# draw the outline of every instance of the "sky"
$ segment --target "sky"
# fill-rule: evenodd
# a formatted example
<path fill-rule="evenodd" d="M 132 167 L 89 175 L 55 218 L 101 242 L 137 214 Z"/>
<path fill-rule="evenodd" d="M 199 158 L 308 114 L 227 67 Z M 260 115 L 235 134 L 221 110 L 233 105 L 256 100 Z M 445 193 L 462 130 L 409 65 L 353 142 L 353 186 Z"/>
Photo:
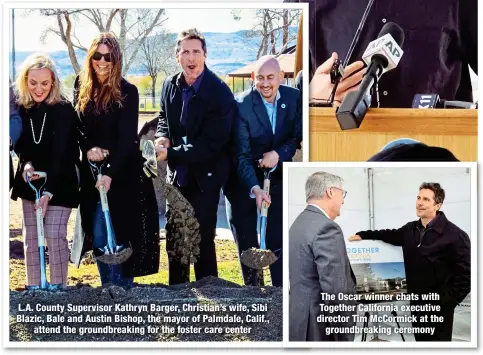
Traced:
<path fill-rule="evenodd" d="M 167 31 L 176 33 L 187 27 L 196 27 L 202 32 L 222 32 L 226 33 L 233 32 L 244 29 L 251 29 L 254 22 L 253 12 L 247 9 L 242 10 L 244 15 L 241 20 L 234 20 L 230 9 L 166 9 L 167 20 L 164 24 Z M 50 26 L 57 28 L 55 17 L 46 17 L 41 15 L 37 12 L 26 13 L 25 9 L 17 9 L 15 12 L 15 47 L 17 51 L 40 51 L 49 52 L 61 50 L 66 50 L 66 46 L 56 34 L 49 34 L 44 44 L 40 39 L 42 32 Z M 80 19 L 77 26 L 76 34 L 82 44 L 88 47 L 91 41 L 97 33 L 97 29 L 88 19 Z M 12 41 L 10 34 L 10 42 Z"/>
<path fill-rule="evenodd" d="M 371 267 L 376 277 L 380 277 L 383 279 L 393 278 L 400 277 L 405 277 L 405 270 L 403 262 L 391 262 L 389 263 L 371 263 Z"/>

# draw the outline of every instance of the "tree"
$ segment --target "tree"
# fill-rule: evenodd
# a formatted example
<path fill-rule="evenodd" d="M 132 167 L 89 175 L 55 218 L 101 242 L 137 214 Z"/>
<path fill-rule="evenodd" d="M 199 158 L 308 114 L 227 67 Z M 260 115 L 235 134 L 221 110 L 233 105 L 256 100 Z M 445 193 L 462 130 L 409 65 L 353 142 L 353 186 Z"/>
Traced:
<path fill-rule="evenodd" d="M 138 59 L 142 65 L 146 70 L 151 78 L 152 83 L 151 87 L 152 103 L 154 108 L 156 105 L 155 101 L 156 95 L 156 83 L 158 76 L 158 74 L 163 73 L 168 76 L 174 73 L 177 69 L 177 64 L 175 60 L 174 50 L 175 46 L 175 38 L 164 30 L 159 30 L 156 34 L 146 39 L 142 44 L 140 48 L 140 55 Z"/>
<path fill-rule="evenodd" d="M 63 80 L 63 83 L 64 87 L 70 91 L 72 91 L 74 88 L 74 84 L 76 76 L 77 75 L 73 74 L 68 76 Z"/>
<path fill-rule="evenodd" d="M 80 67 L 75 50 L 75 48 L 87 53 L 88 44 L 85 45 L 81 44 L 75 33 L 76 26 L 81 18 L 89 20 L 101 32 L 106 32 L 113 31 L 118 37 L 123 55 L 123 75 L 126 75 L 130 67 L 135 60 L 141 46 L 154 30 L 162 25 L 166 18 L 163 18 L 164 13 L 164 9 L 40 9 L 42 15 L 50 17 L 54 16 L 57 20 L 56 26 L 50 27 L 44 30 L 41 35 L 41 39 L 45 40 L 50 33 L 59 36 L 66 45 L 73 68 L 77 75 L 80 71 Z"/>
<path fill-rule="evenodd" d="M 298 25 L 301 10 L 297 9 L 259 9 L 255 10 L 232 10 L 233 19 L 239 20 L 244 16 L 253 16 L 257 19 L 255 24 L 251 30 L 247 32 L 247 38 L 260 38 L 260 42 L 257 54 L 257 59 L 266 54 L 276 55 L 284 51 L 290 42 L 296 38 L 296 34 L 290 35 L 289 27 Z M 281 37 L 281 47 L 277 51 L 277 42 Z"/>

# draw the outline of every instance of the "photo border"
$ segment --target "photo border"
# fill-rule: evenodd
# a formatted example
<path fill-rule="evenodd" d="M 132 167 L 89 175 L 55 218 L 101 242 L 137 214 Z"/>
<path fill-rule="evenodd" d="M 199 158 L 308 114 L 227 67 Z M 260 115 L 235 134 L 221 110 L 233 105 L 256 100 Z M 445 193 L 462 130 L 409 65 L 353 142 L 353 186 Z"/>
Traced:
<path fill-rule="evenodd" d="M 301 9 L 304 15 L 303 20 L 303 48 L 308 48 L 309 3 L 243 2 L 227 2 L 223 3 L 209 2 L 182 2 L 178 3 L 152 2 L 125 2 L 116 3 L 103 1 L 97 2 L 88 1 L 83 3 L 78 1 L 62 3 L 52 1 L 39 3 L 31 2 L 19 2 L 9 1 L 2 4 L 2 21 L 3 25 L 2 48 L 2 67 L 1 76 L 3 85 L 7 88 L 10 71 L 10 31 L 11 15 L 9 10 L 14 9 L 70 8 L 153 8 L 176 9 L 253 9 L 274 8 Z M 283 341 L 278 342 L 270 341 L 248 342 L 214 342 L 206 341 L 186 342 L 182 341 L 176 342 L 82 342 L 14 342 L 9 339 L 10 328 L 9 321 L 10 312 L 9 281 L 9 238 L 4 238 L 1 271 L 4 299 L 8 299 L 8 302 L 3 302 L 2 309 L 3 314 L 2 333 L 3 346 L 8 349 L 19 348 L 51 348 L 61 349 L 84 348 L 112 349 L 127 348 L 230 348 L 256 349 L 265 348 L 282 349 Z M 308 126 L 309 122 L 308 91 L 308 75 L 304 73 L 303 86 L 303 161 L 307 162 L 309 158 Z M 9 175 L 5 172 L 2 176 L 2 188 L 0 196 L 3 205 L 1 221 L 4 231 L 9 232 L 9 215 L 4 211 L 9 211 L 10 196 L 8 187 L 9 183 Z M 9 124 L 7 120 L 3 118 L 0 135 L 6 151 L 9 140 L 7 133 Z M 3 117 L 7 117 L 9 113 L 8 99 L 8 90 L 3 91 L 2 97 Z M 303 70 L 308 72 L 308 50 L 304 50 L 303 57 Z M 2 166 L 8 166 L 7 154 L 3 154 L 0 158 Z"/>
<path fill-rule="evenodd" d="M 471 248 L 471 323 L 471 341 L 467 342 L 351 342 L 323 342 L 319 341 L 313 342 L 289 341 L 289 257 L 284 258 L 284 279 L 283 299 L 284 331 L 283 344 L 284 348 L 333 348 L 356 349 L 382 348 L 387 349 L 416 348 L 424 349 L 445 348 L 457 349 L 468 348 L 477 348 L 477 333 L 478 291 L 477 283 L 478 271 L 477 255 L 478 251 L 477 208 L 477 162 L 471 162 L 371 162 L 325 162 L 295 163 L 284 163 L 283 172 L 283 210 L 284 214 L 283 239 L 283 250 L 289 250 L 288 200 L 290 183 L 288 173 L 291 168 L 333 168 L 457 168 L 470 168 L 470 193 L 471 199 L 470 203 L 471 209 L 470 222 L 471 230 L 470 234 Z"/>

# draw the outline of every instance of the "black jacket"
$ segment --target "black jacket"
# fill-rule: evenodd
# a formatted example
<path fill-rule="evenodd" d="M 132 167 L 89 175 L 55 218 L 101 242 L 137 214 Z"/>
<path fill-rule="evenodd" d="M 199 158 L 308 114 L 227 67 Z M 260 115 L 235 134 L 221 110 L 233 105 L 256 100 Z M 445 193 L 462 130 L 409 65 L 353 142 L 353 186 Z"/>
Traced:
<path fill-rule="evenodd" d="M 79 159 L 79 150 L 76 138 L 76 113 L 70 102 L 63 101 L 53 105 L 42 104 L 28 109 L 19 107 L 19 113 L 22 118 L 23 131 L 15 147 L 15 151 L 19 157 L 19 162 L 12 190 L 12 199 L 16 200 L 18 197 L 31 201 L 35 201 L 35 194 L 28 184 L 23 180 L 22 172 L 26 162 L 31 162 L 35 170 L 47 172 L 47 179 L 43 191 L 47 191 L 53 194 L 50 205 L 72 208 L 77 208 L 79 201 L 79 189 L 76 169 Z M 31 124 L 32 123 L 36 141 L 40 140 L 39 144 L 34 143 Z M 43 182 L 34 182 L 38 189 Z"/>
<path fill-rule="evenodd" d="M 137 277 L 158 273 L 160 256 L 159 241 L 159 219 L 156 199 L 152 181 L 142 172 L 143 160 L 139 147 L 139 139 L 137 134 L 139 101 L 137 88 L 122 77 L 121 82 L 122 107 L 118 104 L 111 104 L 107 112 L 96 113 L 89 104 L 84 113 L 78 112 L 79 143 L 82 153 L 80 176 L 81 195 L 79 208 L 83 233 L 75 233 L 72 251 L 72 261 L 78 265 L 84 252 L 92 249 L 94 215 L 99 198 L 99 191 L 95 188 L 96 180 L 87 161 L 87 153 L 93 146 L 109 150 L 107 161 L 108 166 L 101 173 L 112 178 L 111 187 L 107 194 L 111 219 L 118 244 L 131 244 L 133 253 L 129 259 L 122 264 L 124 276 Z M 75 80 L 74 103 L 78 101 L 79 79 Z"/>
<path fill-rule="evenodd" d="M 419 220 L 411 222 L 400 228 L 374 231 L 363 231 L 356 233 L 363 239 L 371 239 L 380 240 L 403 248 L 404 262 L 408 289 L 408 293 L 425 294 L 434 292 L 440 294 L 440 304 L 444 307 L 453 308 L 463 300 L 471 290 L 470 265 L 471 255 L 469 238 L 467 234 L 448 220 L 443 212 L 438 212 L 437 220 L 425 230 Z"/>
<path fill-rule="evenodd" d="M 349 60 L 349 64 L 361 59 L 370 42 L 376 39 L 385 23 L 394 22 L 404 30 L 405 40 L 402 46 L 403 54 L 398 66 L 381 77 L 378 86 L 381 107 L 411 107 L 414 95 L 420 93 L 439 94 L 442 99 L 451 100 L 473 101 L 469 65 L 478 74 L 478 0 L 447 0 L 410 2 L 398 0 L 375 1 L 369 13 L 359 39 Z M 316 69 L 336 51 L 340 60 L 344 61 L 361 20 L 368 1 L 339 0 L 286 0 L 283 2 L 300 2 L 309 4 L 309 16 L 303 19 L 309 23 L 309 65 L 310 75 L 304 76 L 311 81 Z M 377 106 L 376 95 L 373 95 L 373 107 Z"/>
<path fill-rule="evenodd" d="M 170 183 L 174 181 L 177 167 L 183 165 L 188 167 L 190 174 L 193 174 L 201 190 L 210 189 L 218 189 L 225 184 L 228 177 L 230 165 L 229 161 L 228 146 L 232 124 L 237 110 L 235 99 L 227 85 L 215 74 L 205 66 L 203 77 L 197 92 L 192 97 L 189 102 L 189 110 L 186 129 L 187 145 L 183 142 L 180 130 L 180 123 L 182 104 L 182 94 L 176 82 L 179 73 L 169 77 L 164 81 L 161 96 L 159 119 L 156 136 L 169 138 L 172 146 L 168 150 L 168 174 L 167 178 Z"/>
<path fill-rule="evenodd" d="M 274 150 L 279 154 L 279 165 L 272 175 L 281 179 L 282 171 L 282 162 L 291 161 L 302 139 L 302 107 L 300 90 L 282 85 L 279 87 L 280 97 L 277 102 L 276 128 L 274 133 L 264 104 L 261 96 L 255 88 L 249 89 L 237 97 L 239 112 L 235 125 L 233 136 L 235 163 L 237 174 L 248 194 L 253 185 L 260 185 L 263 180 L 262 170 L 257 168 L 257 161 L 262 158 L 264 153 Z"/>

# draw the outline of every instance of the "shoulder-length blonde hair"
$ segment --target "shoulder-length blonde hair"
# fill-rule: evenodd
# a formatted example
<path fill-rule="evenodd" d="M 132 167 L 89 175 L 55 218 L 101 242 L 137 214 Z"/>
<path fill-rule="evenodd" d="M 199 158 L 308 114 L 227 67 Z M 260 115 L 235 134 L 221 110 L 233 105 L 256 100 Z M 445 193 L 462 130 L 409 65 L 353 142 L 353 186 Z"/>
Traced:
<path fill-rule="evenodd" d="M 94 111 L 97 113 L 108 110 L 110 104 L 117 103 L 122 106 L 121 86 L 122 70 L 122 54 L 119 42 L 114 34 L 110 32 L 101 32 L 93 41 L 87 53 L 83 67 L 79 75 L 79 84 L 77 102 L 75 108 L 81 112 L 84 112 L 90 100 L 94 101 Z M 101 84 L 98 80 L 92 64 L 92 58 L 97 49 L 100 44 L 104 44 L 109 48 L 111 57 L 111 71 L 105 82 Z M 97 88 L 97 93 L 94 98 L 94 93 Z"/>
<path fill-rule="evenodd" d="M 63 100 L 62 90 L 59 77 L 56 70 L 54 63 L 50 57 L 42 53 L 34 53 L 25 59 L 18 73 L 16 80 L 15 90 L 17 103 L 26 108 L 30 108 L 36 103 L 33 98 L 28 89 L 28 75 L 30 70 L 34 69 L 47 69 L 51 72 L 52 80 L 52 87 L 45 101 L 49 105 L 53 105 Z"/>

